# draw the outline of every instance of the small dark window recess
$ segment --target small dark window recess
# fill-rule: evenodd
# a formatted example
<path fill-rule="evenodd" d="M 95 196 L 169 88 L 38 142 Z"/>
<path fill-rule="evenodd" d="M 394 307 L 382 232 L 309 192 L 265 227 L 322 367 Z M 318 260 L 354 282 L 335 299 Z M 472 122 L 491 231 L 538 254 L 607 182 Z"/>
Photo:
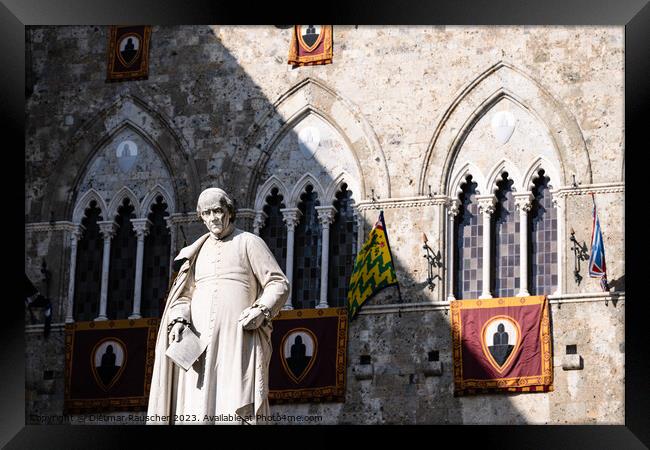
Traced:
<path fill-rule="evenodd" d="M 369 365 L 371 362 L 371 356 L 369 355 L 361 355 L 360 358 L 360 364 L 363 365 Z"/>
<path fill-rule="evenodd" d="M 577 354 L 577 345 L 575 344 L 571 345 L 567 345 L 566 348 L 566 354 L 568 355 Z"/>
<path fill-rule="evenodd" d="M 52 380 L 54 377 L 54 371 L 52 370 L 45 370 L 43 373 L 43 379 L 46 380 Z"/>
<path fill-rule="evenodd" d="M 435 350 L 433 351 L 428 352 L 428 361 L 439 361 L 439 351 Z"/>

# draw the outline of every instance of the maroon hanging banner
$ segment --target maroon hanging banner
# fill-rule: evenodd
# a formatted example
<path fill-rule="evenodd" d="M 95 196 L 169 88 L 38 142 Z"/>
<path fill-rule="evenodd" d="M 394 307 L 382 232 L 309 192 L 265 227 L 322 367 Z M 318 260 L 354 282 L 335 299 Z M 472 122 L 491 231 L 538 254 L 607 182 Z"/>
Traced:
<path fill-rule="evenodd" d="M 332 34 L 333 25 L 295 25 L 292 32 L 288 63 L 293 65 L 294 67 L 299 66 L 328 64 L 332 62 L 333 50 Z"/>
<path fill-rule="evenodd" d="M 451 313 L 455 395 L 459 395 L 497 391 L 524 392 L 544 392 L 553 390 L 553 367 L 548 300 L 544 295 L 543 296 L 520 297 L 451 301 Z"/>
<path fill-rule="evenodd" d="M 147 408 L 153 365 L 156 338 L 160 318 L 147 319 L 81 322 L 66 324 L 65 337 L 66 362 L 65 371 L 64 414 L 77 414 L 87 412 L 132 411 L 143 411 Z"/>
<path fill-rule="evenodd" d="M 148 63 L 149 43 L 151 31 L 151 26 L 111 26 L 109 36 L 107 82 L 118 81 L 148 79 Z"/>
<path fill-rule="evenodd" d="M 269 370 L 269 399 L 271 403 L 338 401 L 345 402 L 346 355 L 348 318 L 346 308 L 323 308 L 317 309 L 283 310 L 273 320 L 272 342 L 273 350 Z"/>

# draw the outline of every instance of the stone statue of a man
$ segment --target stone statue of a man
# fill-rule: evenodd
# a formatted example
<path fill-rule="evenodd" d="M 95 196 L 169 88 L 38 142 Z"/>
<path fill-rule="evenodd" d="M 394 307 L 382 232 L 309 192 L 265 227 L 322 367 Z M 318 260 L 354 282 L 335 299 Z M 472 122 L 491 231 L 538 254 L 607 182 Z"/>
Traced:
<path fill-rule="evenodd" d="M 264 241 L 256 235 L 234 228 L 235 211 L 233 202 L 223 190 L 210 187 L 201 193 L 198 200 L 197 212 L 209 231 L 189 246 L 182 249 L 174 262 L 183 262 L 169 293 L 158 333 L 148 409 L 148 423 L 164 424 L 169 423 L 243 423 L 259 423 L 269 414 L 268 397 L 268 370 L 271 353 L 271 320 L 283 306 L 289 293 L 289 283 Z M 208 346 L 187 372 L 173 363 L 164 353 L 172 340 L 180 341 L 187 326 Z"/>

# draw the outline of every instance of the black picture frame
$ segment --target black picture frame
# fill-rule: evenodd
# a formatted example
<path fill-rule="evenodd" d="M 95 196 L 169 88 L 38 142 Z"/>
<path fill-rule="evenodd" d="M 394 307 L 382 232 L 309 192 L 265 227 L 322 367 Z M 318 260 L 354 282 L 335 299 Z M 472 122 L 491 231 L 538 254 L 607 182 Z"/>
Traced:
<path fill-rule="evenodd" d="M 483 447 L 508 448 L 640 448 L 650 445 L 649 406 L 649 358 L 645 335 L 648 315 L 644 314 L 646 301 L 641 295 L 640 271 L 648 265 L 641 261 L 645 203 L 641 198 L 641 177 L 634 172 L 643 168 L 642 151 L 647 147 L 644 123 L 650 104 L 650 6 L 647 0 L 545 0 L 444 1 L 421 4 L 383 0 L 370 2 L 328 2 L 325 9 L 321 4 L 317 15 L 323 23 L 356 23 L 493 25 L 604 25 L 625 26 L 625 146 L 632 149 L 626 153 L 626 293 L 632 300 L 626 303 L 625 342 L 626 361 L 625 426 L 465 426 L 435 427 L 343 427 L 335 433 L 326 428 L 302 427 L 303 437 L 314 437 L 315 430 L 340 445 L 352 437 L 372 435 L 381 439 L 387 431 L 409 434 L 409 442 L 415 443 L 412 433 L 417 431 L 424 444 L 433 446 L 478 443 Z M 104 24 L 144 23 L 157 24 L 254 23 L 276 23 L 299 22 L 296 12 L 305 15 L 304 6 L 286 4 L 271 11 L 253 8 L 245 3 L 219 3 L 212 1 L 151 0 L 100 2 L 77 0 L 50 2 L 43 0 L 4 0 L 0 7 L 0 61 L 0 101 L 6 146 L 3 155 L 24 165 L 25 25 Z M 1 327 L 3 347 L 0 365 L 3 381 L 0 385 L 0 443 L 12 448 L 119 448 L 145 440 L 147 448 L 162 443 L 189 446 L 187 427 L 171 434 L 169 427 L 133 427 L 24 425 L 24 305 L 17 287 L 23 276 L 21 267 L 7 256 L 18 257 L 18 251 L 5 252 L 5 261 L 13 263 L 4 272 L 7 285 L 13 287 L 4 298 L 6 308 Z M 16 188 L 9 187 L 5 200 L 5 218 L 10 218 L 5 243 L 24 235 L 24 223 L 15 218 L 22 202 Z M 284 426 L 253 430 L 268 442 L 283 443 L 280 439 L 295 439 L 295 428 L 289 436 Z M 216 445 L 226 445 L 221 430 L 219 435 L 204 436 Z M 12 183 L 22 174 L 16 169 L 10 169 L 4 183 Z M 215 434 L 202 426 L 200 432 Z"/>

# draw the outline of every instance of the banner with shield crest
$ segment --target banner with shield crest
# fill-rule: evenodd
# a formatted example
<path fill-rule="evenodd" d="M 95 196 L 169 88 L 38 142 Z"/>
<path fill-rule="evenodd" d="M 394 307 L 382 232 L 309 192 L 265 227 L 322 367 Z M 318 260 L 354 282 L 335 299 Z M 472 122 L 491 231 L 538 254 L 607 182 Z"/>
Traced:
<path fill-rule="evenodd" d="M 108 61 L 107 82 L 145 79 L 148 77 L 149 45 L 151 30 L 151 26 L 111 26 L 109 34 L 108 53 Z"/>
<path fill-rule="evenodd" d="M 273 320 L 272 344 L 273 350 L 269 370 L 269 399 L 271 403 L 341 401 L 345 401 L 345 378 L 348 317 L 346 308 L 324 308 L 318 309 L 282 310 Z"/>
<path fill-rule="evenodd" d="M 80 414 L 85 412 L 134 411 L 146 410 L 147 406 L 154 358 L 155 343 L 159 324 L 159 318 L 81 322 L 66 324 L 65 337 L 66 364 L 65 369 L 64 414 Z"/>
<path fill-rule="evenodd" d="M 451 313 L 455 395 L 473 394 L 494 391 L 517 392 L 545 392 L 553 390 L 553 374 L 552 351 L 548 301 L 545 296 L 502 298 L 451 301 Z"/>
<path fill-rule="evenodd" d="M 295 25 L 292 32 L 288 62 L 295 67 L 302 66 L 328 64 L 332 62 L 333 52 L 333 41 L 332 37 L 333 25 Z"/>

